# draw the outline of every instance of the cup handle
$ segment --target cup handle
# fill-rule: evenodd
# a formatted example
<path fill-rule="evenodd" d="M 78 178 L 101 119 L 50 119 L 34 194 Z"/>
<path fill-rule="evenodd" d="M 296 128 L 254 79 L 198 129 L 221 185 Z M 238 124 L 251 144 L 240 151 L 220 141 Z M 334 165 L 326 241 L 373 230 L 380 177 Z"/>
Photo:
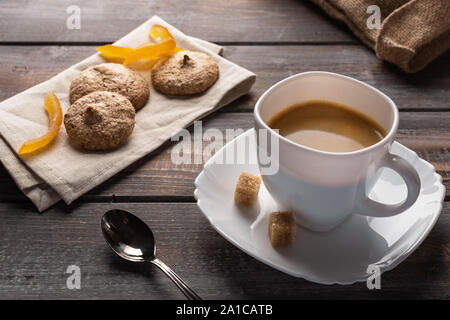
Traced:
<path fill-rule="evenodd" d="M 421 184 L 419 176 L 415 168 L 407 161 L 400 156 L 387 153 L 381 163 L 381 167 L 385 167 L 390 168 L 397 172 L 401 176 L 405 182 L 407 187 L 407 198 L 401 203 L 393 205 L 389 205 L 371 200 L 366 194 L 366 197 L 357 208 L 355 212 L 362 215 L 376 217 L 386 217 L 398 214 L 406 210 L 412 206 L 419 196 Z"/>

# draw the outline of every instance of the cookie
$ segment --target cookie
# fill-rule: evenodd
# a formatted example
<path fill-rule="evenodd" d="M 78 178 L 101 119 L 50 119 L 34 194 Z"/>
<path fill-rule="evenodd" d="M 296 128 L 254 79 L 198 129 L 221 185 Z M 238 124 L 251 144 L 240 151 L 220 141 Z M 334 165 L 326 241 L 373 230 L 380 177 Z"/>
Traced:
<path fill-rule="evenodd" d="M 218 65 L 210 56 L 205 53 L 185 50 L 175 54 L 166 60 L 159 63 L 152 69 L 152 83 L 154 88 L 162 93 L 170 95 L 190 95 L 199 93 L 204 91 L 213 85 L 217 80 L 219 76 L 219 69 Z"/>
<path fill-rule="evenodd" d="M 105 63 L 89 67 L 83 71 L 72 81 L 70 89 L 70 102 L 74 103 L 80 98 L 94 91 L 107 91 L 119 93 L 129 99 L 136 111 L 145 106 L 149 98 L 150 92 L 148 81 L 142 75 L 135 71 L 120 64 L 112 63 Z"/>
<path fill-rule="evenodd" d="M 68 135 L 73 142 L 78 145 L 87 150 L 106 150 L 111 149 L 127 141 L 133 130 L 135 125 L 135 109 L 129 100 L 120 94 L 106 91 L 98 91 L 85 95 L 74 102 L 68 109 L 64 117 L 64 124 Z"/>

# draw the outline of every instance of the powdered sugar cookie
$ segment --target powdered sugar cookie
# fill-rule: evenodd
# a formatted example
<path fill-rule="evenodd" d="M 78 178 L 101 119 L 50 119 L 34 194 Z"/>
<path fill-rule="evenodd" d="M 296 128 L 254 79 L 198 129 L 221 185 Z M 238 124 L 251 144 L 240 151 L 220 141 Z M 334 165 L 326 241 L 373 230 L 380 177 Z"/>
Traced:
<path fill-rule="evenodd" d="M 190 51 L 186 50 L 177 53 L 165 60 L 158 63 L 152 70 L 152 83 L 154 88 L 162 93 L 170 95 L 189 95 L 199 93 L 205 91 L 215 83 L 219 76 L 219 68 L 217 63 L 208 55 L 202 52 Z"/>
<path fill-rule="evenodd" d="M 112 63 L 105 63 L 90 67 L 81 72 L 71 83 L 70 92 L 70 102 L 73 103 L 83 96 L 95 91 L 108 91 L 118 93 L 129 99 L 136 111 L 140 109 L 148 102 L 150 93 L 149 84 L 143 76 L 137 72 L 120 64 Z"/>
<path fill-rule="evenodd" d="M 135 109 L 129 100 L 120 94 L 106 91 L 97 91 L 80 98 L 69 107 L 64 117 L 64 124 L 68 135 L 73 142 L 78 145 L 87 150 L 107 150 L 115 147 L 127 141 L 133 130 L 135 125 Z"/>

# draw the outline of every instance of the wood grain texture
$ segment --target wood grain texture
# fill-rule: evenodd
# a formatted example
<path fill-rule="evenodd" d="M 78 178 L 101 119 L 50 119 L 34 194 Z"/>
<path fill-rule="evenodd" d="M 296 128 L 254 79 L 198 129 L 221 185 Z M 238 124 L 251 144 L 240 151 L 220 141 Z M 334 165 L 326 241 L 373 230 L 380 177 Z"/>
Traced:
<path fill-rule="evenodd" d="M 171 158 L 173 148 L 179 148 L 175 142 L 169 141 L 156 151 L 133 164 L 84 196 L 80 201 L 119 201 L 124 202 L 133 201 L 193 201 L 194 181 L 198 173 L 202 170 L 203 164 L 174 164 Z M 443 181 L 447 188 L 447 195 L 450 195 L 450 132 L 448 128 L 448 112 L 401 112 L 399 129 L 396 139 L 401 143 L 415 151 L 423 158 L 434 165 L 438 173 L 442 175 Z M 239 129 L 246 130 L 253 127 L 253 115 L 249 113 L 217 113 L 209 116 L 203 122 L 203 131 L 214 128 L 220 130 L 226 137 L 226 129 Z M 0 201 L 27 201 L 19 190 L 14 186 L 12 180 L 3 167 L 0 171 Z M 191 150 L 187 150 L 191 155 L 192 163 L 195 157 L 202 157 L 202 152 L 211 141 L 201 141 L 202 137 L 195 137 L 191 128 Z M 203 162 L 208 159 L 207 155 L 203 155 Z M 193 147 L 203 145 L 203 150 Z"/>
<path fill-rule="evenodd" d="M 446 205 L 440 218 L 428 237 L 414 253 L 396 268 L 383 274 L 381 282 L 381 290 L 368 291 L 364 282 L 348 286 L 320 285 L 283 274 L 255 260 L 232 245 L 215 232 L 193 203 L 125 204 L 80 204 L 69 208 L 58 206 L 40 215 L 32 214 L 33 208 L 26 204 L 2 203 L 0 207 L 0 288 L 0 298 L 61 299 L 66 298 L 101 299 L 183 299 L 177 288 L 158 270 L 152 266 L 131 264 L 113 255 L 103 239 L 100 228 L 100 219 L 103 213 L 116 207 L 131 211 L 140 217 L 152 227 L 157 241 L 159 257 L 171 267 L 205 299 L 314 299 L 353 299 L 450 298 L 449 249 L 450 205 Z M 81 270 L 81 290 L 68 290 L 65 285 L 68 276 L 65 272 L 69 265 L 78 265 Z"/>
<path fill-rule="evenodd" d="M 48 0 L 32 1 L 26 0 L 0 1 L 0 30 L 9 30 L 0 34 L 0 41 L 5 42 L 112 42 L 120 38 L 154 15 L 158 15 L 187 34 L 216 42 L 359 42 L 343 25 L 331 20 L 318 8 L 306 1 L 292 0 L 250 0 L 230 0 L 225 3 L 220 1 L 200 0 L 185 1 L 181 0 L 136 0 L 132 1 L 110 0 L 97 1 L 85 0 L 60 0 L 56 1 Z M 71 5 L 77 5 L 81 11 L 81 28 L 72 30 L 68 29 L 66 22 L 70 15 L 66 10 Z"/>
<path fill-rule="evenodd" d="M 277 81 L 299 72 L 317 70 L 336 72 L 356 78 L 376 87 L 390 96 L 402 111 L 397 140 L 413 150 L 436 167 L 447 189 L 447 196 L 441 216 L 428 237 L 408 259 L 382 276 L 382 291 L 369 291 L 364 283 L 347 286 L 325 286 L 290 277 L 255 260 L 229 243 L 214 231 L 193 202 L 194 179 L 202 168 L 202 163 L 175 165 L 171 160 L 172 149 L 179 145 L 170 141 L 90 192 L 70 206 L 60 203 L 39 216 L 31 203 L 18 189 L 0 163 L 0 299 L 65 299 L 184 299 L 183 295 L 159 270 L 151 266 L 130 264 L 114 256 L 103 240 L 100 229 L 100 216 L 109 209 L 120 208 L 132 211 L 153 227 L 158 243 L 158 255 L 206 299 L 402 299 L 450 299 L 449 249 L 450 205 L 450 90 L 450 51 L 439 58 L 418 74 L 406 75 L 393 66 L 378 60 L 371 50 L 361 45 L 345 26 L 330 19 L 318 8 L 307 1 L 293 0 L 230 0 L 225 2 L 202 0 L 183 1 L 179 0 L 92 1 L 88 0 L 0 1 L 0 102 L 51 77 L 95 52 L 95 47 L 119 39 L 153 15 L 158 15 L 187 34 L 225 45 L 224 57 L 256 73 L 257 81 L 250 93 L 205 119 L 203 129 L 217 128 L 222 132 L 235 128 L 247 129 L 253 126 L 251 111 L 258 97 Z M 82 278 L 81 290 L 67 290 L 65 269 L 74 264 L 81 267 Z M 77 5 L 81 10 L 81 30 L 69 30 L 66 26 L 69 5 Z M 196 148 L 190 154 L 199 156 L 200 151 Z M 194 140 L 205 146 L 210 142 Z"/>
<path fill-rule="evenodd" d="M 396 103 L 401 110 L 450 110 L 450 74 L 446 71 L 450 69 L 450 52 L 434 61 L 426 70 L 414 75 L 406 75 L 393 66 L 378 60 L 372 52 L 364 46 L 344 45 L 323 46 L 297 45 L 293 46 L 225 46 L 224 57 L 256 73 L 257 80 L 250 93 L 221 110 L 226 112 L 230 111 L 239 112 L 252 110 L 254 105 L 263 92 L 277 82 L 291 75 L 301 72 L 316 70 L 334 72 L 350 76 L 374 86 L 390 96 Z M 0 46 L 2 53 L 0 60 L 0 101 L 12 96 L 50 78 L 74 64 L 95 53 L 95 46 Z"/>

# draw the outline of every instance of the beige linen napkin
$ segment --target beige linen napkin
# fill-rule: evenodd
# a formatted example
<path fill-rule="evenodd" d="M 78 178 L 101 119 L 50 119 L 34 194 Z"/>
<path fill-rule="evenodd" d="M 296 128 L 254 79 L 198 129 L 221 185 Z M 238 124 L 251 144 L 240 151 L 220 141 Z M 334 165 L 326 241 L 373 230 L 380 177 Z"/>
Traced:
<path fill-rule="evenodd" d="M 411 73 L 418 72 L 427 66 L 431 61 L 450 48 L 450 0 L 309 0 L 319 5 L 332 17 L 342 21 L 367 45 L 376 51 L 377 56 L 396 65 L 406 72 Z M 380 8 L 381 16 L 381 22 L 380 29 L 368 29 L 366 22 L 370 15 L 366 11 L 370 5 L 376 5 Z"/>
<path fill-rule="evenodd" d="M 219 64 L 220 75 L 218 81 L 203 94 L 190 97 L 175 98 L 160 94 L 152 88 L 149 101 L 145 107 L 137 112 L 134 132 L 126 144 L 110 152 L 86 152 L 74 146 L 69 139 L 63 125 L 57 138 L 49 148 L 34 156 L 20 158 L 16 152 L 24 141 L 42 135 L 47 131 L 48 119 L 43 106 L 45 94 L 51 91 L 59 98 L 64 113 L 70 105 L 68 96 L 71 80 L 89 66 L 105 62 L 103 58 L 96 54 L 71 67 L 50 79 L 0 103 L 0 160 L 12 176 L 19 187 L 32 201 L 40 212 L 62 199 L 68 204 L 137 160 L 154 150 L 172 136 L 195 121 L 216 110 L 249 91 L 255 80 L 255 74 L 219 56 L 222 48 L 202 40 L 189 37 L 155 16 L 115 43 L 120 46 L 135 47 L 147 41 L 148 33 L 152 25 L 159 24 L 167 27 L 177 41 L 177 45 L 187 49 L 202 51 L 211 55 Z M 143 71 L 143 75 L 150 80 L 150 71 Z"/>

